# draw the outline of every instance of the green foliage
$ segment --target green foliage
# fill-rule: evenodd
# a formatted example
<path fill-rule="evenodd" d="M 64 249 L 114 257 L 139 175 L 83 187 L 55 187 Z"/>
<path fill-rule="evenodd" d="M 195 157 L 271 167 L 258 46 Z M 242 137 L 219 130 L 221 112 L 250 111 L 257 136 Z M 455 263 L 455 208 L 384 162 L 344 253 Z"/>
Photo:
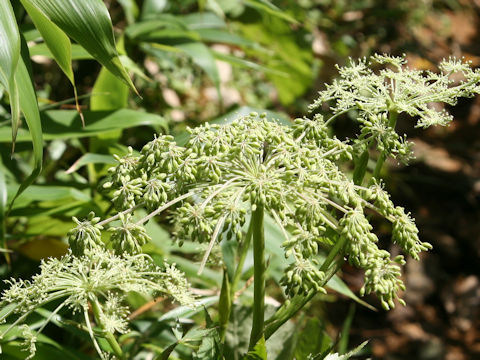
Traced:
<path fill-rule="evenodd" d="M 449 105 L 455 105 L 460 97 L 472 97 L 480 92 L 478 84 L 480 77 L 480 71 L 471 69 L 469 63 L 453 58 L 442 61 L 439 65 L 440 73 L 409 69 L 406 65 L 405 57 L 393 57 L 382 55 L 375 55 L 367 62 L 366 58 L 356 61 L 350 60 L 350 64 L 344 67 L 338 67 L 340 78 L 327 86 L 326 90 L 320 92 L 319 97 L 310 107 L 311 111 L 321 107 L 323 103 L 328 103 L 333 114 L 337 115 L 354 110 L 358 111 L 358 118 L 361 128 L 361 134 L 358 139 L 360 144 L 375 142 L 378 150 L 387 155 L 397 156 L 401 159 L 407 160 L 411 155 L 410 144 L 394 130 L 396 118 L 388 115 L 405 113 L 412 117 L 418 118 L 416 127 L 426 128 L 433 125 L 446 125 L 452 120 L 452 116 L 443 109 L 439 111 L 432 107 L 432 103 L 445 103 Z M 452 75 L 458 75 L 463 78 L 457 84 Z M 374 72 L 375 66 L 381 66 L 380 70 Z"/>
<path fill-rule="evenodd" d="M 114 155 L 118 165 L 111 168 L 103 188 L 110 192 L 117 215 L 101 221 L 92 211 L 86 220 L 73 219 L 78 225 L 67 234 L 72 251 L 59 260 L 51 259 L 42 263 L 40 273 L 30 282 L 10 280 L 10 288 L 1 295 L 4 304 L 16 303 L 12 311 L 22 314 L 12 326 L 22 321 L 36 308 L 57 299 L 65 298 L 52 314 L 65 306 L 83 313 L 90 336 L 100 356 L 105 357 L 90 327 L 88 304 L 92 306 L 95 319 L 116 356 L 123 357 L 123 351 L 113 334 L 125 332 L 127 310 L 121 304 L 129 290 L 140 293 L 165 292 L 185 304 L 192 304 L 187 282 L 174 266 L 166 265 L 163 270 L 153 265 L 150 257 L 141 254 L 143 246 L 151 240 L 143 224 L 169 208 L 176 207 L 170 214 L 175 240 L 181 244 L 192 241 L 209 244 L 199 269 L 201 273 L 214 247 L 222 239 L 239 241 L 240 259 L 252 241 L 254 256 L 254 296 L 252 330 L 247 358 L 266 359 L 265 340 L 273 333 L 264 326 L 265 264 L 264 213 L 273 218 L 285 238 L 282 247 L 287 260 L 279 283 L 284 287 L 287 299 L 284 305 L 287 315 L 276 326 L 283 324 L 316 293 L 325 291 L 324 287 L 337 270 L 343 256 L 352 264 L 366 271 L 361 294 L 376 293 L 385 309 L 393 308 L 399 291 L 405 289 L 399 268 L 406 263 L 401 255 L 391 259 L 390 252 L 377 248 L 378 239 L 365 212 L 372 210 L 393 224 L 392 240 L 416 260 L 419 252 L 430 249 L 431 245 L 419 240 L 417 227 L 404 209 L 395 206 L 377 178 L 378 162 L 370 186 L 361 186 L 366 169 L 355 184 L 342 170 L 344 163 L 353 162 L 356 149 L 380 144 L 374 128 L 364 124 L 363 119 L 401 113 L 401 103 L 414 91 L 402 84 L 413 79 L 417 83 L 423 78 L 420 73 L 402 68 L 403 59 L 377 55 L 376 60 L 394 65 L 396 70 L 384 70 L 377 75 L 367 68 L 365 61 L 340 69 L 341 78 L 323 92 L 312 109 L 327 101 L 333 101 L 330 118 L 325 121 L 322 115 L 296 120 L 292 126 L 280 124 L 253 113 L 236 119 L 225 125 L 206 124 L 189 130 L 190 135 L 184 146 L 177 145 L 172 136 L 158 135 L 137 154 L 130 148 L 124 157 Z M 448 77 L 452 71 L 460 70 L 469 79 L 461 85 L 461 95 L 470 96 L 478 91 L 477 74 L 453 59 L 441 66 L 450 73 L 437 76 L 441 84 L 431 83 L 432 74 L 427 78 L 433 93 L 423 86 L 421 96 L 415 95 L 412 106 L 420 112 L 425 96 L 452 103 Z M 222 310 L 220 338 L 204 337 L 195 353 L 198 358 L 214 358 L 221 348 L 219 341 L 224 340 L 238 278 L 225 273 L 220 298 Z M 327 124 L 339 115 L 354 108 L 359 110 L 359 121 L 364 125 L 358 139 L 341 141 L 327 132 Z M 393 147 L 379 147 L 381 160 L 394 154 Z M 150 214 L 134 221 L 139 208 L 145 208 Z M 106 229 L 111 234 L 106 246 L 102 238 Z M 241 274 L 243 259 L 231 273 Z M 32 351 L 35 336 L 25 336 Z M 394 123 L 388 120 L 389 134 L 395 134 Z M 347 358 L 351 355 L 330 355 L 326 358 Z M 245 234 L 244 225 L 250 217 L 250 229 Z M 119 219 L 120 225 L 106 226 Z M 319 255 L 324 252 L 329 255 L 323 260 Z M 167 349 L 169 355 L 177 345 Z M 384 81 L 395 76 L 395 82 Z"/>
<path fill-rule="evenodd" d="M 387 156 L 406 161 L 412 156 L 411 145 L 395 128 L 407 115 L 418 119 L 417 126 L 446 125 L 452 117 L 430 103 L 454 105 L 459 97 L 471 97 L 479 92 L 479 73 L 455 58 L 441 62 L 440 73 L 415 71 L 406 67 L 404 57 L 375 56 L 338 68 L 341 76 L 325 89 L 310 108 L 321 113 L 290 122 L 288 116 L 262 109 L 276 101 L 294 111 L 304 112 L 301 96 L 311 90 L 320 63 L 311 52 L 313 39 L 345 5 L 304 1 L 280 8 L 269 1 L 208 1 L 168 2 L 123 0 L 105 5 L 100 1 L 73 2 L 24 0 L 0 4 L 0 144 L 0 252 L 8 246 L 35 259 L 47 257 L 31 280 L 7 280 L 0 307 L 2 346 L 7 358 L 90 358 L 88 348 L 57 343 L 40 332 L 50 323 L 82 344 L 90 341 L 100 358 L 130 358 L 156 355 L 162 359 L 268 358 L 285 359 L 347 359 L 366 344 L 345 355 L 348 337 L 343 336 L 338 348 L 326 332 L 324 320 L 293 317 L 318 293 L 321 300 L 329 287 L 365 305 L 336 274 L 345 259 L 365 273 L 360 295 L 375 293 L 386 310 L 393 307 L 403 284 L 400 271 L 406 260 L 379 248 L 375 225 L 385 221 L 392 224 L 392 242 L 417 261 L 420 253 L 432 247 L 419 239 L 415 221 L 405 209 L 394 205 L 379 176 Z M 361 132 L 352 140 L 342 140 L 331 134 L 330 123 L 347 113 L 358 121 Z M 73 88 L 73 99 L 64 99 L 66 91 L 50 68 L 36 63 L 32 74 L 29 56 L 55 60 Z M 83 59 L 95 59 L 104 66 L 97 75 L 84 69 Z M 331 44 L 340 53 L 348 54 L 350 43 L 344 38 Z M 13 161 L 6 156 L 12 135 L 17 146 Z M 234 66 L 228 81 L 217 60 Z M 74 101 L 76 110 L 50 110 Z M 158 136 L 142 147 L 153 131 L 173 134 Z M 143 99 L 131 97 L 128 89 L 140 89 Z M 57 103 L 44 99 L 58 92 L 63 98 Z M 93 93 L 78 97 L 76 89 L 91 89 Z M 33 86 L 32 79 L 45 71 L 45 78 Z M 81 110 L 83 98 L 90 98 L 89 110 Z M 233 88 L 241 99 L 228 103 Z M 180 302 L 178 307 L 162 300 L 166 296 Z M 330 7 L 321 18 L 316 9 Z M 362 11 L 370 1 L 354 5 Z M 23 112 L 29 131 L 21 126 Z M 194 127 L 212 116 L 218 119 Z M 311 8 L 308 14 L 298 13 L 299 9 Z M 15 253 L 13 275 L 19 262 Z M 116 46 L 110 13 L 115 24 Z M 135 86 L 127 71 L 135 74 Z M 33 140 L 33 158 L 28 143 Z M 276 303 L 275 311 L 266 301 Z M 37 178 L 40 185 L 29 186 Z"/>

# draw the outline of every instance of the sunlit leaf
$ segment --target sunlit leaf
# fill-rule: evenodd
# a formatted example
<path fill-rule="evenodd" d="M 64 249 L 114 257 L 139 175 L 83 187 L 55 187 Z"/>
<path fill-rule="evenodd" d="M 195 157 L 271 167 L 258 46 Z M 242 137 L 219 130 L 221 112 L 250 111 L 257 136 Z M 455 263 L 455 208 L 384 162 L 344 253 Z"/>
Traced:
<path fill-rule="evenodd" d="M 103 1 L 93 0 L 84 0 L 80 1 L 70 0 L 27 0 L 69 36 L 82 46 L 98 61 L 114 74 L 123 80 L 130 88 L 136 92 L 135 87 L 119 59 L 115 44 L 113 29 L 110 17 L 106 7 Z"/>
<path fill-rule="evenodd" d="M 257 343 L 252 350 L 248 352 L 244 358 L 241 360 L 267 360 L 267 351 L 264 338 L 262 335 L 262 337 Z"/>
<path fill-rule="evenodd" d="M 15 77 L 17 67 L 20 57 L 21 41 L 13 10 L 9 1 L 0 1 L 0 82 L 8 92 L 10 97 L 10 102 L 12 121 L 12 149 L 14 146 L 20 121 L 20 107 L 18 90 Z"/>
<path fill-rule="evenodd" d="M 29 129 L 29 140 L 31 139 L 33 147 L 34 163 L 34 167 L 31 174 L 24 180 L 10 203 L 10 209 L 15 200 L 27 187 L 33 183 L 40 173 L 42 169 L 43 155 L 43 139 L 41 122 L 36 95 L 29 70 L 30 66 L 30 60 L 27 45 L 22 41 L 21 54 L 15 74 L 15 80 L 18 90 L 20 107 Z"/>
<path fill-rule="evenodd" d="M 90 108 L 92 111 L 107 110 L 114 110 L 127 107 L 128 101 L 128 86 L 118 78 L 104 68 L 102 68 L 96 80 L 92 90 L 92 96 L 90 100 Z"/>
<path fill-rule="evenodd" d="M 71 165 L 71 167 L 66 170 L 67 175 L 68 174 L 78 171 L 82 167 L 88 164 L 115 164 L 115 159 L 110 155 L 98 154 L 90 153 L 84 154 L 77 160 Z"/>
<path fill-rule="evenodd" d="M 70 40 L 60 28 L 51 21 L 28 0 L 21 0 L 22 4 L 27 11 L 34 24 L 41 34 L 46 46 L 49 48 L 57 63 L 73 85 L 75 85 L 74 76 L 71 61 L 71 44 Z"/>

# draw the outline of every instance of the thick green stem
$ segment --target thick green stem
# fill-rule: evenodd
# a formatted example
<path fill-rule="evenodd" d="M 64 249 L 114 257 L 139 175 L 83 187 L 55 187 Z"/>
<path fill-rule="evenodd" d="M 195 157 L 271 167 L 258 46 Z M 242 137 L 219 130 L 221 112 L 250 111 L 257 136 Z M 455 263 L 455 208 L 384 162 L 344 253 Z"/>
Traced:
<path fill-rule="evenodd" d="M 264 330 L 264 309 L 265 287 L 265 255 L 264 226 L 264 206 L 257 204 L 256 208 L 252 213 L 252 233 L 254 257 L 254 293 L 253 316 L 253 321 L 251 334 L 250 338 L 249 349 L 251 351 L 258 341 L 262 338 Z"/>
<path fill-rule="evenodd" d="M 105 329 L 105 326 L 102 321 L 102 311 L 99 303 L 97 298 L 91 295 L 90 300 L 95 320 L 97 324 L 102 330 L 103 337 L 105 338 L 111 347 L 115 355 L 120 359 L 124 358 L 123 352 L 114 335 L 110 332 Z"/>

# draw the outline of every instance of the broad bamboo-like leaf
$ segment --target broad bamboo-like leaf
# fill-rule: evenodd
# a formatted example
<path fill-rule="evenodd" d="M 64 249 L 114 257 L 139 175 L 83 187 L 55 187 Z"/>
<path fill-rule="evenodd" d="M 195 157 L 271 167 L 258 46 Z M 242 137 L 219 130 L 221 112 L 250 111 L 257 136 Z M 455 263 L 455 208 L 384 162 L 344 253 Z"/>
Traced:
<path fill-rule="evenodd" d="M 128 87 L 118 78 L 104 68 L 102 68 L 96 80 L 92 90 L 92 96 L 90 100 L 90 108 L 92 111 L 111 110 L 121 109 L 127 107 L 128 101 Z"/>
<path fill-rule="evenodd" d="M 78 171 L 82 167 L 89 164 L 115 164 L 116 161 L 113 156 L 109 155 L 92 153 L 85 153 L 77 160 L 72 164 L 70 168 L 65 171 L 68 174 Z"/>
<path fill-rule="evenodd" d="M 67 201 L 77 200 L 86 202 L 90 200 L 90 196 L 79 190 L 73 187 L 65 186 L 54 186 L 36 185 L 31 186 L 24 192 L 19 200 L 19 202 L 46 201 L 58 201 L 60 200 Z M 11 185 L 9 184 L 7 188 L 10 195 L 15 194 L 18 189 L 18 185 Z"/>
<path fill-rule="evenodd" d="M 34 24 L 41 34 L 44 41 L 54 57 L 59 66 L 73 85 L 75 84 L 73 71 L 71 61 L 71 44 L 70 40 L 66 34 L 46 16 L 34 6 L 30 0 L 21 0 L 22 4 L 28 13 Z"/>
<path fill-rule="evenodd" d="M 84 48 L 77 44 L 71 44 L 71 60 L 87 60 L 94 59 Z M 48 47 L 45 43 L 39 43 L 33 45 L 29 48 L 31 56 L 35 56 L 38 55 L 43 56 L 54 59 L 54 57 L 52 53 Z"/>
<path fill-rule="evenodd" d="M 41 122 L 36 95 L 29 70 L 30 66 L 30 58 L 26 44 L 23 40 L 21 44 L 21 56 L 19 59 L 17 69 L 15 73 L 15 80 L 19 97 L 19 102 L 21 110 L 28 126 L 33 147 L 34 161 L 34 167 L 32 173 L 23 181 L 9 206 L 10 209 L 15 200 L 27 187 L 33 183 L 40 173 L 42 169 L 43 155 L 43 139 Z"/>
<path fill-rule="evenodd" d="M 20 56 L 20 51 L 21 45 L 20 36 L 15 17 L 10 1 L 5 0 L 0 2 L 0 82 L 8 92 L 10 97 L 10 102 L 12 121 L 12 149 L 14 149 L 15 142 L 20 121 L 20 106 L 18 93 L 18 89 L 16 84 L 15 75 Z"/>
<path fill-rule="evenodd" d="M 81 110 L 78 102 L 78 98 L 72 66 L 72 59 L 71 42 L 67 35 L 57 26 L 51 21 L 28 0 L 21 0 L 22 4 L 27 11 L 34 24 L 41 34 L 46 46 L 48 47 L 57 63 L 69 80 L 74 88 L 75 100 L 77 110 L 81 116 L 82 122 L 84 125 L 84 121 Z"/>
<path fill-rule="evenodd" d="M 103 2 L 98 0 L 84 0 L 80 1 L 72 0 L 27 0 L 45 16 L 62 30 L 70 37 L 85 48 L 92 56 L 114 74 L 123 80 L 130 88 L 136 92 L 134 85 L 120 61 L 118 55 L 115 45 L 112 23 L 107 9 Z"/>
<path fill-rule="evenodd" d="M 226 22 L 222 18 L 211 12 L 197 12 L 195 13 L 187 14 L 179 17 L 183 20 L 182 21 L 189 29 L 194 30 L 210 28 L 210 29 L 217 28 L 226 28 L 227 26 Z"/>

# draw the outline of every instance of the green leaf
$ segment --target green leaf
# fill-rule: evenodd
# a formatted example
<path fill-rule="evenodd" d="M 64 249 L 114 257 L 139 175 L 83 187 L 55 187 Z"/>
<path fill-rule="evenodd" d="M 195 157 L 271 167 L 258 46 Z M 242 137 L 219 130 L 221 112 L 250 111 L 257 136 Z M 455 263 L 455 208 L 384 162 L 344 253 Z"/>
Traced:
<path fill-rule="evenodd" d="M 332 354 L 327 355 L 323 360 L 347 360 L 351 358 L 351 357 L 355 355 L 363 349 L 368 342 L 369 341 L 365 341 L 354 349 L 349 352 L 348 353 L 343 355 L 339 355 L 338 353 Z M 323 358 L 319 356 L 315 356 L 312 360 L 319 360 Z"/>
<path fill-rule="evenodd" d="M 122 7 L 126 18 L 128 23 L 134 23 L 139 14 L 139 9 L 137 5 L 135 0 L 118 0 L 118 1 Z"/>
<path fill-rule="evenodd" d="M 342 328 L 340 339 L 338 345 L 338 350 L 339 354 L 345 354 L 348 348 L 349 334 L 352 323 L 355 313 L 355 303 L 351 303 L 349 309 L 347 316 L 344 321 Z"/>
<path fill-rule="evenodd" d="M 245 0 L 245 5 L 256 9 L 260 11 L 279 18 L 295 24 L 299 24 L 297 20 L 267 0 Z"/>
<path fill-rule="evenodd" d="M 116 162 L 112 155 L 99 154 L 91 153 L 85 153 L 71 165 L 71 167 L 65 171 L 68 174 L 78 171 L 82 167 L 89 164 L 115 164 Z"/>
<path fill-rule="evenodd" d="M 306 323 L 305 327 L 301 332 L 299 336 L 295 350 L 295 359 L 307 359 L 309 355 L 321 353 L 327 351 L 331 346 L 332 341 L 325 331 L 325 324 L 317 318 L 310 318 Z"/>
<path fill-rule="evenodd" d="M 207 307 L 214 304 L 214 303 L 218 302 L 219 296 L 210 296 L 212 297 L 207 297 L 200 300 L 196 302 L 196 308 L 192 308 L 187 306 L 180 306 L 168 312 L 161 316 L 158 320 L 160 322 L 169 320 L 173 320 L 182 317 L 187 318 L 192 316 L 202 311 L 203 307 Z"/>
<path fill-rule="evenodd" d="M 26 43 L 22 40 L 21 53 L 15 75 L 15 80 L 18 90 L 20 107 L 28 126 L 33 146 L 34 160 L 34 167 L 31 174 L 24 180 L 18 189 L 9 206 L 11 208 L 15 200 L 27 187 L 33 183 L 40 173 L 42 169 L 43 155 L 43 143 L 42 128 L 36 95 L 29 70 L 30 66 L 30 62 L 28 50 Z"/>
<path fill-rule="evenodd" d="M 160 355 L 159 360 L 167 360 L 169 359 L 171 354 L 174 350 L 178 344 L 178 342 L 175 342 L 168 346 Z"/>
<path fill-rule="evenodd" d="M 200 12 L 196 13 L 193 13 L 182 16 L 181 18 L 183 22 L 189 29 L 193 30 L 211 28 L 209 29 L 216 28 L 225 28 L 228 26 L 223 19 L 217 15 L 213 13 L 209 12 Z"/>
<path fill-rule="evenodd" d="M 153 32 L 160 29 L 166 29 L 188 30 L 185 24 L 177 17 L 170 14 L 160 14 L 153 20 L 149 20 L 140 22 L 127 26 L 125 33 L 129 38 L 134 39 L 143 39 L 149 36 Z"/>
<path fill-rule="evenodd" d="M 18 90 L 16 82 L 15 75 L 20 56 L 21 42 L 20 37 L 14 13 L 9 0 L 0 2 L 0 82 L 8 92 L 10 97 L 10 102 L 12 121 L 12 149 L 14 149 L 15 140 L 17 135 L 17 131 L 20 123 L 20 107 Z"/>
<path fill-rule="evenodd" d="M 51 21 L 28 0 L 21 0 L 22 4 L 27 11 L 34 24 L 41 34 L 46 45 L 51 52 L 54 58 L 74 87 L 75 85 L 74 76 L 71 61 L 71 44 L 70 40 L 60 28 Z"/>
<path fill-rule="evenodd" d="M 218 43 L 223 43 L 235 45 L 245 47 L 259 48 L 260 46 L 255 42 L 247 39 L 237 34 L 231 33 L 229 31 L 222 29 L 198 29 L 197 32 L 202 40 L 207 42 Z"/>
<path fill-rule="evenodd" d="M 232 280 L 234 276 L 235 268 L 235 251 L 239 244 L 233 241 L 230 241 L 224 238 L 221 242 L 220 245 L 222 250 L 223 260 L 224 264 L 225 264 L 228 276 L 229 279 Z"/>
<path fill-rule="evenodd" d="M 369 155 L 368 146 L 363 152 L 360 157 L 355 157 L 354 161 L 355 165 L 353 175 L 353 180 L 356 185 L 361 185 L 367 168 L 368 162 L 370 156 Z"/>
<path fill-rule="evenodd" d="M 51 52 L 55 60 L 70 81 L 74 89 L 76 108 L 80 115 L 82 114 L 78 99 L 74 75 L 72 67 L 72 54 L 70 38 L 56 25 L 51 21 L 28 0 L 21 0 L 22 4 L 27 11 L 34 24 L 41 34 L 46 45 Z M 81 115 L 82 124 L 85 122 Z"/>
<path fill-rule="evenodd" d="M 246 356 L 244 356 L 242 360 L 267 360 L 267 351 L 264 338 L 262 335 L 262 337 L 257 343 L 252 350 L 247 353 Z"/>
<path fill-rule="evenodd" d="M 37 185 L 33 185 L 24 191 L 19 200 L 26 201 L 52 201 L 66 199 L 70 199 L 82 201 L 90 201 L 90 196 L 79 190 L 73 187 L 65 186 L 57 186 Z M 8 193 L 13 194 L 16 192 L 18 187 L 14 185 L 7 185 Z"/>
<path fill-rule="evenodd" d="M 217 360 L 221 359 L 220 356 L 220 352 L 218 343 L 216 339 L 215 334 L 210 334 L 207 336 L 202 337 L 200 345 L 197 351 L 192 358 L 195 360 Z"/>
<path fill-rule="evenodd" d="M 105 110 L 114 110 L 124 108 L 126 108 L 128 104 L 128 87 L 120 80 L 105 68 L 102 68 L 96 80 L 92 90 L 92 96 L 90 100 L 90 108 L 92 111 Z"/>
<path fill-rule="evenodd" d="M 142 19 L 153 17 L 155 18 L 162 15 L 164 14 L 161 14 L 169 4 L 167 1 L 163 0 L 144 0 L 143 3 L 141 14 Z"/>
<path fill-rule="evenodd" d="M 1 155 L 0 158 L 0 248 L 5 250 L 7 245 L 6 238 L 6 217 L 5 219 L 7 200 L 7 189 L 5 175 L 5 171 L 3 165 Z M 7 260 L 8 262 L 8 257 Z"/>
<path fill-rule="evenodd" d="M 42 122 L 45 124 L 44 129 L 44 137 L 46 140 L 59 139 L 66 139 L 88 137 L 113 130 L 130 128 L 138 126 L 152 126 L 162 128 L 166 130 L 168 125 L 165 119 L 157 115 L 144 112 L 127 109 L 112 111 L 85 111 L 84 116 L 87 124 L 83 129 L 81 124 L 78 120 L 79 116 L 77 112 L 73 110 L 53 110 L 42 112 Z M 0 127 L 0 142 L 9 142 L 10 136 L 6 127 Z M 29 137 L 28 132 L 24 129 L 19 129 L 17 141 L 28 141 Z"/>
<path fill-rule="evenodd" d="M 84 0 L 80 1 L 72 0 L 27 0 L 34 6 L 45 16 L 79 44 L 85 48 L 92 56 L 116 76 L 123 80 L 133 91 L 137 92 L 134 85 L 120 61 L 116 50 L 112 24 L 108 11 L 103 1 L 95 0 Z"/>
<path fill-rule="evenodd" d="M 376 311 L 377 311 L 377 309 L 371 305 L 361 299 L 357 296 L 352 291 L 341 279 L 341 278 L 336 275 L 334 275 L 327 284 L 327 287 L 340 293 L 341 294 L 346 296 L 352 299 L 363 306 L 366 307 L 371 310 Z"/>
<path fill-rule="evenodd" d="M 15 71 L 20 55 L 20 37 L 14 13 L 10 3 L 10 1 L 2 1 L 0 4 L 0 80 L 7 90 L 9 87 L 9 83 L 13 81 Z"/>
<path fill-rule="evenodd" d="M 280 76 L 288 77 L 288 74 L 284 72 L 271 68 L 260 65 L 258 63 L 251 61 L 235 56 L 214 51 L 212 51 L 214 57 L 218 60 L 224 61 L 236 66 L 251 69 L 269 74 Z"/>
<path fill-rule="evenodd" d="M 84 48 L 77 44 L 71 44 L 71 60 L 89 60 L 94 59 Z M 43 56 L 54 59 L 54 57 L 52 53 L 48 47 L 45 43 L 33 44 L 29 49 L 32 57 L 38 55 Z"/>

